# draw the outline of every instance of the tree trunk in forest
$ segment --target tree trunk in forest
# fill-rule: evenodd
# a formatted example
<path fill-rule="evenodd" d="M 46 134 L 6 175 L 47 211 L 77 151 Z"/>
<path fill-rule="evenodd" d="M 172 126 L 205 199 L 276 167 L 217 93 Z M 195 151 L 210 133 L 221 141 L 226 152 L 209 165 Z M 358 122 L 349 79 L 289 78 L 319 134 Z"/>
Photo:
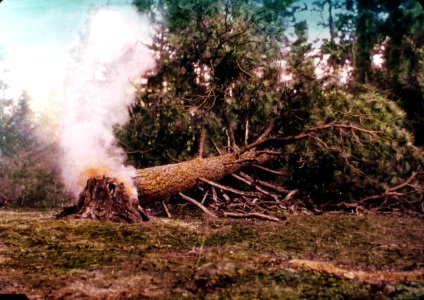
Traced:
<path fill-rule="evenodd" d="M 199 158 L 189 161 L 137 170 L 138 176 L 134 179 L 139 195 L 140 203 L 142 204 L 165 199 L 173 195 L 190 190 L 199 185 L 201 177 L 210 181 L 217 181 L 240 170 L 240 169 L 253 163 L 263 163 L 273 158 L 271 156 L 263 154 L 259 155 L 253 151 L 247 151 L 240 155 L 236 153 L 231 153 L 213 157 L 205 158 Z"/>
<path fill-rule="evenodd" d="M 168 198 L 172 196 L 192 189 L 201 184 L 202 180 L 217 181 L 253 163 L 263 163 L 276 157 L 265 154 L 259 154 L 252 151 L 247 151 L 241 154 L 237 153 L 231 153 L 209 158 L 199 158 L 189 161 L 137 170 L 138 175 L 133 179 L 138 191 L 139 200 L 131 198 L 127 193 L 123 184 L 112 178 L 105 177 L 99 178 L 90 178 L 76 205 L 65 209 L 60 213 L 59 217 L 71 215 L 77 218 L 95 219 L 112 221 L 133 223 L 148 219 L 139 205 L 143 205 Z"/>

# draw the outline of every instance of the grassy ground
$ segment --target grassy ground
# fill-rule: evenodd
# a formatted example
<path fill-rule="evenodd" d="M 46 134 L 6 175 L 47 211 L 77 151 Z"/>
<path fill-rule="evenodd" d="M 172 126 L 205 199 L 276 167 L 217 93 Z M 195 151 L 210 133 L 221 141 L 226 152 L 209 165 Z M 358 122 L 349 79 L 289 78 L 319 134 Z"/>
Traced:
<path fill-rule="evenodd" d="M 146 223 L 129 225 L 77 220 L 55 220 L 52 212 L 24 212 L 0 210 L 0 293 L 25 293 L 32 299 L 123 299 L 142 298 L 179 299 L 184 298 L 229 299 L 276 298 L 280 299 L 319 298 L 356 298 L 361 299 L 372 298 L 416 299 L 424 296 L 424 219 L 391 216 L 326 214 L 318 216 L 304 214 L 287 216 L 287 223 L 279 224 L 262 221 L 244 220 L 156 219 Z"/>

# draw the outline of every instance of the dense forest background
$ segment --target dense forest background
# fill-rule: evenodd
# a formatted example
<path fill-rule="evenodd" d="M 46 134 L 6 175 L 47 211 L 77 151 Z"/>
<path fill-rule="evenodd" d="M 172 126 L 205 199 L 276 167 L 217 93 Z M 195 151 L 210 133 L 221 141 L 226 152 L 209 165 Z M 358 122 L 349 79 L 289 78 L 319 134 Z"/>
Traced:
<path fill-rule="evenodd" d="M 317 211 L 325 209 L 370 210 L 406 210 L 423 212 L 424 80 L 424 9 L 416 0 L 383 0 L 324 0 L 307 2 L 290 0 L 240 0 L 198 1 L 135 0 L 134 4 L 140 12 L 147 14 L 157 29 L 152 49 L 157 60 L 155 68 L 142 80 L 134 81 L 135 97 L 130 109 L 130 122 L 115 129 L 115 134 L 128 157 L 129 164 L 142 168 L 184 161 L 197 157 L 207 157 L 236 152 L 248 148 L 272 157 L 263 165 L 252 164 L 235 176 L 223 179 L 223 185 L 244 191 L 249 182 L 291 209 L 304 208 Z M 55 207 L 69 202 L 72 197 L 64 190 L 55 162 L 60 154 L 55 155 L 55 145 L 39 141 L 28 103 L 30 96 L 24 93 L 17 103 L 5 97 L 6 82 L 0 81 L 0 205 L 40 207 Z M 297 16 L 308 11 L 322 13 L 321 28 L 328 38 L 312 40 L 308 37 L 308 21 L 298 21 Z M 210 193 L 203 188 L 189 192 L 193 198 L 209 201 L 214 205 L 234 201 L 235 195 L 211 188 Z M 237 200 L 252 209 L 258 205 L 241 198 Z"/>

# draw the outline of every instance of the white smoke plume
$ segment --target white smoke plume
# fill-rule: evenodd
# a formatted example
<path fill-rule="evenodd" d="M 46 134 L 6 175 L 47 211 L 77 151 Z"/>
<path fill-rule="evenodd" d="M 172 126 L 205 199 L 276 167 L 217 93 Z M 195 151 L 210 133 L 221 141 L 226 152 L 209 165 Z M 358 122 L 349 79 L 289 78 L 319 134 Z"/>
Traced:
<path fill-rule="evenodd" d="M 152 42 L 153 28 L 146 17 L 142 16 L 132 7 L 127 7 L 106 7 L 92 12 L 81 39 L 75 47 L 65 55 L 55 58 L 41 57 L 30 57 L 32 63 L 25 68 L 13 70 L 13 59 L 10 65 L 10 77 L 22 82 L 22 78 L 28 79 L 24 86 L 31 98 L 30 107 L 47 117 L 42 120 L 49 120 L 44 125 L 43 137 L 56 143 L 60 152 L 58 161 L 65 186 L 76 195 L 83 189 L 89 177 L 105 175 L 117 178 L 125 184 L 131 196 L 136 196 L 136 190 L 131 179 L 136 175 L 133 167 L 125 165 L 126 155 L 118 145 L 113 133 L 114 126 L 124 125 L 129 119 L 128 107 L 133 100 L 131 80 L 138 78 L 154 68 L 154 56 L 147 46 Z"/>
<path fill-rule="evenodd" d="M 134 167 L 124 165 L 125 155 L 122 149 L 117 146 L 113 131 L 113 127 L 117 125 L 124 125 L 129 119 L 128 107 L 132 101 L 130 81 L 154 67 L 154 58 L 146 45 L 151 39 L 147 20 L 142 18 L 134 11 L 130 10 L 120 11 L 108 9 L 104 9 L 95 13 L 89 22 L 88 35 L 78 54 L 74 64 L 67 72 L 64 84 L 64 107 L 59 130 L 59 144 L 62 151 L 61 165 L 64 181 L 70 190 L 78 193 L 85 184 L 87 179 L 94 175 L 105 175 L 118 178 L 128 186 L 132 195 L 136 196 L 136 190 L 132 183 L 132 177 L 136 176 Z"/>

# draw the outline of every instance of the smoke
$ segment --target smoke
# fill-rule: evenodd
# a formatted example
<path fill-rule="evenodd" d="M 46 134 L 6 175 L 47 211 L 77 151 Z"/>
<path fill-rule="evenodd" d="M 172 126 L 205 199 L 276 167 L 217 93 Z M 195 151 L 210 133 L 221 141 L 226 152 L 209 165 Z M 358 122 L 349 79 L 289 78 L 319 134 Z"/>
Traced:
<path fill-rule="evenodd" d="M 43 115 L 43 137 L 58 144 L 58 163 L 62 173 L 63 181 L 68 190 L 78 195 L 85 185 L 89 177 L 102 175 L 114 177 L 123 182 L 132 197 L 138 195 L 131 179 L 136 175 L 134 167 L 125 165 L 126 155 L 118 145 L 113 132 L 115 126 L 125 125 L 129 118 L 128 107 L 133 100 L 133 90 L 131 86 L 131 80 L 138 78 L 154 68 L 154 56 L 147 46 L 152 43 L 152 27 L 147 18 L 139 15 L 133 7 L 109 7 L 92 12 L 81 38 L 72 50 L 56 59 L 40 56 L 42 58 L 33 63 L 31 70 L 26 69 L 16 73 L 18 77 L 26 73 L 33 74 L 32 79 L 39 82 L 31 88 L 26 88 L 31 97 L 30 106 L 38 113 Z M 38 76 L 31 71 L 39 70 Z"/>
<path fill-rule="evenodd" d="M 68 70 L 64 84 L 64 105 L 63 114 L 61 118 L 58 142 L 62 151 L 61 167 L 65 183 L 70 190 L 78 193 L 85 184 L 88 178 L 95 175 L 103 175 L 115 177 L 124 182 L 133 196 L 137 194 L 131 178 L 135 176 L 135 169 L 130 166 L 125 166 L 125 153 L 117 144 L 113 131 L 114 126 L 124 125 L 129 120 L 128 106 L 132 103 L 131 86 L 130 81 L 154 67 L 154 58 L 147 46 L 151 39 L 147 20 L 142 18 L 133 10 L 118 11 L 109 9 L 102 9 L 94 14 L 88 25 L 88 34 L 82 46 L 77 52 L 77 58 L 72 66 Z"/>

